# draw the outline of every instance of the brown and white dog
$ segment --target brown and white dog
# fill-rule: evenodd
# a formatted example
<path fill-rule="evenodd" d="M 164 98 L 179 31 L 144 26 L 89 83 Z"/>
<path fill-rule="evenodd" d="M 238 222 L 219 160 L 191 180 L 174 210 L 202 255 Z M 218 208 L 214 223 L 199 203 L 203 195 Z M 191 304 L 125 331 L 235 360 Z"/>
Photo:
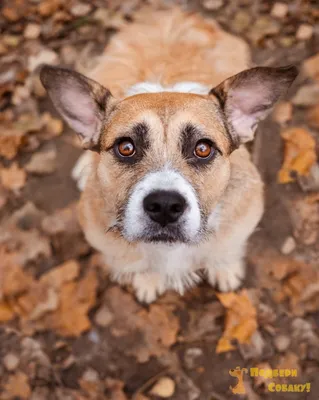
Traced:
<path fill-rule="evenodd" d="M 80 137 L 84 148 L 94 150 L 82 159 L 74 172 L 83 190 L 79 212 L 81 225 L 90 244 L 104 254 L 106 262 L 111 268 L 113 278 L 120 282 L 131 282 L 140 301 L 152 302 L 167 289 L 174 289 L 180 292 L 199 281 L 198 269 L 205 271 L 208 281 L 223 291 L 234 290 L 240 285 L 245 271 L 243 259 L 246 241 L 260 220 L 263 210 L 263 184 L 244 144 L 253 139 L 257 123 L 267 115 L 278 98 L 285 92 L 298 73 L 294 66 L 281 68 L 259 67 L 246 70 L 250 62 L 249 49 L 243 41 L 221 30 L 214 21 L 192 14 L 186 14 L 176 10 L 144 16 L 115 36 L 89 78 L 70 70 L 45 65 L 41 72 L 41 79 L 58 111 Z M 81 172 L 81 164 L 89 166 Z"/>

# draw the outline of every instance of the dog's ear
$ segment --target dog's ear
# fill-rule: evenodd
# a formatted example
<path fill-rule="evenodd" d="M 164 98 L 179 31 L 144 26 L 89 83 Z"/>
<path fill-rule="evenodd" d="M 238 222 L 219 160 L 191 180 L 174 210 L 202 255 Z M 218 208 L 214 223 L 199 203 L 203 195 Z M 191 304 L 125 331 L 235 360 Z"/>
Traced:
<path fill-rule="evenodd" d="M 266 117 L 270 112 L 273 106 L 280 96 L 284 94 L 298 74 L 297 68 L 292 66 L 278 68 L 264 67 L 258 67 L 246 70 L 225 80 L 219 85 L 210 91 L 210 95 L 214 95 L 218 99 L 226 118 L 226 122 L 231 135 L 236 145 L 247 142 L 253 139 L 258 122 Z"/>
<path fill-rule="evenodd" d="M 41 68 L 40 77 L 41 81 L 47 91 L 54 105 L 64 119 L 74 131 L 76 131 L 82 142 L 82 146 L 87 149 L 95 149 L 98 145 L 102 124 L 110 104 L 111 94 L 108 90 L 96 82 L 88 78 L 77 72 L 62 68 L 46 65 Z"/>

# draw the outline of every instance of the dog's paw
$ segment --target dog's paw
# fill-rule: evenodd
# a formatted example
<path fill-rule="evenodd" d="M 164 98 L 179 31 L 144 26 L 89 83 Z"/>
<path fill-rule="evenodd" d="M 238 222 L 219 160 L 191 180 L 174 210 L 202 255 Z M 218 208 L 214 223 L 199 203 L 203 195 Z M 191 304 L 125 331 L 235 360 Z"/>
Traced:
<path fill-rule="evenodd" d="M 160 295 L 164 292 L 164 288 L 162 286 L 160 277 L 156 274 L 139 274 L 137 273 L 134 277 L 132 283 L 133 287 L 135 290 L 135 294 L 139 302 L 145 303 L 149 304 L 155 301 L 159 295 Z"/>
<path fill-rule="evenodd" d="M 218 288 L 221 292 L 233 291 L 239 288 L 244 278 L 245 274 L 245 268 L 244 264 L 240 261 L 237 262 L 225 267 L 224 270 L 222 267 L 217 269 L 212 268 L 208 270 L 208 280 L 211 285 Z"/>

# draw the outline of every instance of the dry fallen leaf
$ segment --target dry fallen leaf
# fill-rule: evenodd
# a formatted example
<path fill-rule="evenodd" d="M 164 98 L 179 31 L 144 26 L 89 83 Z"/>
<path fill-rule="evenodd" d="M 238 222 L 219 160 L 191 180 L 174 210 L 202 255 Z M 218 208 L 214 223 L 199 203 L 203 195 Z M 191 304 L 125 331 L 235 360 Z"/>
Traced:
<path fill-rule="evenodd" d="M 63 131 L 63 124 L 62 120 L 53 117 L 50 113 L 46 112 L 41 115 L 42 124 L 43 123 L 44 124 L 44 128 L 42 132 L 41 132 L 39 136 L 43 139 L 50 139 L 57 136 L 61 135 Z"/>
<path fill-rule="evenodd" d="M 15 191 L 20 189 L 25 186 L 26 180 L 26 172 L 21 167 L 20 169 L 17 163 L 13 163 L 9 168 L 1 168 L 0 173 L 2 184 L 5 188 Z"/>
<path fill-rule="evenodd" d="M 124 392 L 124 388 L 125 384 L 121 380 L 110 378 L 106 378 L 105 381 L 105 385 L 107 389 L 108 399 L 113 400 L 128 400 L 128 399 Z"/>
<path fill-rule="evenodd" d="M 69 258 L 75 258 L 87 254 L 89 250 L 89 246 L 87 242 L 84 238 L 84 236 L 79 224 L 77 214 L 77 203 L 72 203 L 67 207 L 62 209 L 58 209 L 52 214 L 45 217 L 42 221 L 41 227 L 46 235 L 50 236 L 52 246 L 55 252 Z"/>
<path fill-rule="evenodd" d="M 0 321 L 1 323 L 9 321 L 13 319 L 15 315 L 15 313 L 12 307 L 5 301 L 0 301 Z"/>
<path fill-rule="evenodd" d="M 0 270 L 2 286 L 1 287 L 2 299 L 0 302 L 0 321 L 7 321 L 18 315 L 20 319 L 20 328 L 27 333 L 49 329 L 66 336 L 74 336 L 78 335 L 90 327 L 90 322 L 87 315 L 88 311 L 95 303 L 96 299 L 97 277 L 94 269 L 90 269 L 82 279 L 78 280 L 79 272 L 79 265 L 75 260 L 70 260 L 42 275 L 40 279 L 36 280 L 24 272 L 22 268 L 10 265 Z"/>
<path fill-rule="evenodd" d="M 289 207 L 287 209 L 289 213 L 293 230 L 293 234 L 297 241 L 303 244 L 308 245 L 312 245 L 318 242 L 319 234 L 319 204 L 316 200 L 316 194 L 305 197 L 304 196 L 295 199 L 288 203 Z"/>
<path fill-rule="evenodd" d="M 314 106 L 307 112 L 307 121 L 309 122 L 310 126 L 312 126 L 315 128 L 319 128 L 319 104 L 318 104 Z"/>
<path fill-rule="evenodd" d="M 9 160 L 13 159 L 17 154 L 24 141 L 25 132 L 17 129 L 11 126 L 4 125 L 1 130 L 0 141 L 0 155 L 4 157 Z"/>
<path fill-rule="evenodd" d="M 18 372 L 13 375 L 10 375 L 8 381 L 4 386 L 4 393 L 2 393 L 2 400 L 12 400 L 16 398 L 22 399 L 26 399 L 26 400 L 30 399 L 31 393 L 31 389 L 29 384 L 29 380 L 27 375 L 21 372 Z"/>
<path fill-rule="evenodd" d="M 135 300 L 132 295 L 128 294 L 118 287 L 113 287 L 106 292 L 105 297 L 105 304 L 114 316 L 110 329 L 112 335 L 118 337 L 124 337 L 128 340 L 123 341 L 123 351 L 128 355 L 135 356 L 140 363 L 147 362 L 151 356 L 162 356 L 176 341 L 179 328 L 179 320 L 173 313 L 169 306 L 152 304 L 148 310 L 143 309 Z M 137 334 L 140 340 L 133 340 Z"/>
<path fill-rule="evenodd" d="M 95 399 L 102 398 L 103 394 L 104 386 L 102 381 L 100 380 L 98 372 L 92 368 L 88 368 L 83 374 L 80 380 L 79 379 L 79 384 L 81 388 L 88 396 L 88 398 L 93 400 Z"/>
<path fill-rule="evenodd" d="M 235 347 L 231 342 L 235 339 L 240 343 L 250 343 L 250 339 L 257 329 L 256 310 L 251 301 L 246 290 L 243 290 L 237 294 L 233 292 L 225 293 L 218 293 L 217 296 L 221 303 L 226 309 L 225 328 L 222 336 L 217 344 L 216 353 L 220 353 L 233 350 Z"/>
<path fill-rule="evenodd" d="M 284 160 L 280 172 L 279 170 L 278 179 L 279 183 L 285 183 L 294 182 L 298 176 L 307 175 L 310 169 L 317 159 L 316 154 L 316 143 L 309 131 L 304 128 L 298 127 L 295 127 L 284 130 L 281 135 L 285 142 L 284 155 Z"/>
<path fill-rule="evenodd" d="M 304 72 L 307 76 L 313 78 L 311 79 L 319 80 L 319 53 L 317 53 L 317 54 L 311 57 L 304 61 L 303 66 L 303 70 Z"/>
<path fill-rule="evenodd" d="M 67 336 L 77 336 L 90 328 L 91 324 L 87 314 L 89 310 L 93 307 L 96 301 L 97 277 L 95 271 L 91 270 L 79 281 L 75 281 L 69 282 L 63 285 L 59 296 L 59 305 L 55 312 L 45 315 L 42 321 L 39 321 L 38 328 L 53 330 L 62 335 Z"/>
<path fill-rule="evenodd" d="M 278 302 L 282 302 L 288 299 L 290 308 L 294 315 L 302 316 L 309 312 L 317 312 L 319 305 L 319 272 L 316 266 L 309 264 L 302 263 L 300 262 L 297 270 L 293 273 L 287 276 L 287 278 L 281 283 L 281 291 L 276 291 L 274 294 L 274 299 Z"/>
<path fill-rule="evenodd" d="M 295 259 L 290 256 L 285 256 L 272 249 L 264 249 L 261 257 L 257 256 L 251 257 L 250 260 L 256 267 L 256 269 L 263 271 L 266 276 L 260 277 L 262 286 L 271 289 L 271 295 L 276 303 L 288 302 L 290 310 L 293 314 L 300 316 L 310 312 L 315 312 L 319 306 L 319 275 L 318 264 L 308 264 L 302 261 Z"/>
<path fill-rule="evenodd" d="M 4 262 L 1 268 L 1 273 L 0 294 L 4 297 L 11 298 L 20 295 L 29 289 L 32 283 L 33 283 L 33 279 L 31 275 L 26 273 L 20 266 L 9 263 Z"/>
<path fill-rule="evenodd" d="M 168 398 L 172 397 L 175 391 L 175 383 L 171 378 L 167 377 L 161 377 L 153 387 L 149 393 L 156 396 L 163 398 Z"/>
<path fill-rule="evenodd" d="M 33 154 L 29 162 L 25 165 L 25 169 L 28 173 L 36 175 L 44 175 L 51 174 L 56 171 L 57 167 L 57 152 L 55 148 L 51 146 L 51 148 L 45 149 Z"/>

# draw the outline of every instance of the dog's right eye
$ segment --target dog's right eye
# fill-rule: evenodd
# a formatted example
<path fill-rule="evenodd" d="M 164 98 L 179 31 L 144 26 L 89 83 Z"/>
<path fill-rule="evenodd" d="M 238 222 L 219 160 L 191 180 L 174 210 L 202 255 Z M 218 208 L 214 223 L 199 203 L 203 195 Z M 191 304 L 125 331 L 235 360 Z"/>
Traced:
<path fill-rule="evenodd" d="M 116 149 L 119 155 L 123 157 L 132 157 L 135 153 L 136 152 L 134 144 L 132 140 L 128 139 L 123 139 L 116 145 Z"/>

